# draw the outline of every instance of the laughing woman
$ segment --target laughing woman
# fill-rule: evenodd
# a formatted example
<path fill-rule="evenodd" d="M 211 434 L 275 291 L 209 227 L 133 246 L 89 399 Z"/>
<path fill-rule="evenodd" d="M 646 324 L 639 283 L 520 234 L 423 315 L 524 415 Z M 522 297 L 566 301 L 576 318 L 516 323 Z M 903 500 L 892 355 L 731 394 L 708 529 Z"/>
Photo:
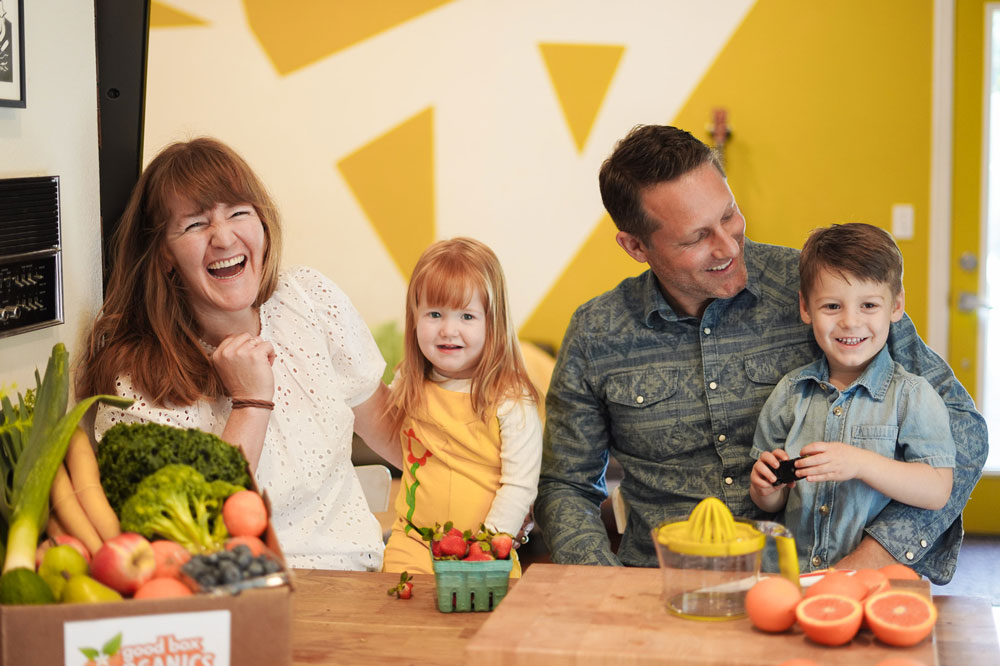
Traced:
<path fill-rule="evenodd" d="M 269 493 L 273 510 L 272 521 L 291 567 L 379 570 L 382 556 L 381 528 L 368 508 L 350 459 L 354 430 L 393 465 L 401 466 L 399 446 L 379 424 L 387 389 L 380 381 L 385 364 L 364 322 L 345 294 L 323 275 L 306 267 L 279 271 L 281 229 L 277 209 L 258 178 L 242 158 L 217 140 L 203 138 L 166 147 L 146 168 L 135 187 L 119 225 L 105 303 L 93 327 L 76 378 L 77 394 L 113 393 L 136 400 L 128 410 L 100 409 L 94 427 L 98 438 L 115 423 L 156 423 L 211 432 L 242 449 L 261 489 Z"/>

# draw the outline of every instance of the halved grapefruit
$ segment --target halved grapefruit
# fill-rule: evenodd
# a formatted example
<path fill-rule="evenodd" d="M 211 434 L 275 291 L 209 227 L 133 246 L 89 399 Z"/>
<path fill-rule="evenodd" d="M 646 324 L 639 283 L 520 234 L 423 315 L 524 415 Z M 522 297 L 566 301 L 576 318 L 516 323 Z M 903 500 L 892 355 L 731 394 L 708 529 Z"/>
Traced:
<path fill-rule="evenodd" d="M 805 634 L 814 641 L 821 644 L 833 646 L 845 644 L 856 635 L 860 627 L 863 615 L 862 605 L 854 598 L 837 594 L 821 594 L 806 598 L 796 607 L 796 617 Z"/>
<path fill-rule="evenodd" d="M 895 646 L 910 646 L 920 642 L 930 634 L 937 619 L 937 611 L 932 601 L 920 593 L 903 590 L 891 590 L 873 595 L 865 603 L 865 615 L 869 627 L 878 639 L 887 644 Z"/>

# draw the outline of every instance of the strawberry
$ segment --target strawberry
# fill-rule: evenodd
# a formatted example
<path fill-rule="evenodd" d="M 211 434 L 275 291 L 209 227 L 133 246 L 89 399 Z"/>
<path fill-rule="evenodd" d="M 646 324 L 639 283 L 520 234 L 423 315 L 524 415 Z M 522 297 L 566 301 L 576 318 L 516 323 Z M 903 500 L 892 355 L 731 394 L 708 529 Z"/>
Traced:
<path fill-rule="evenodd" d="M 501 532 L 494 535 L 491 540 L 491 546 L 494 554 L 497 559 L 509 559 L 513 541 L 511 534 Z"/>
<path fill-rule="evenodd" d="M 467 556 L 461 559 L 465 561 L 484 561 L 496 559 L 490 551 L 489 553 L 489 547 L 480 541 L 475 541 L 470 548 Z"/>
<path fill-rule="evenodd" d="M 398 599 L 407 599 L 411 598 L 413 585 L 412 580 L 412 575 L 409 575 L 406 571 L 402 571 L 400 577 L 400 583 L 389 589 L 387 593 L 391 597 L 394 593 Z"/>
<path fill-rule="evenodd" d="M 453 557 L 459 559 L 464 558 L 468 552 L 469 546 L 458 529 L 452 528 L 440 541 L 440 549 L 441 557 Z"/>

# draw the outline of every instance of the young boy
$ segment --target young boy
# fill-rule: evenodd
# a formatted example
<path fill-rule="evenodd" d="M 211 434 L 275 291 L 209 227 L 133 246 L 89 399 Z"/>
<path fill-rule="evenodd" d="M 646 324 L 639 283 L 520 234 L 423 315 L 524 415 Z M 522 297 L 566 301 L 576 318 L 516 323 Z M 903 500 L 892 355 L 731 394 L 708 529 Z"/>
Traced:
<path fill-rule="evenodd" d="M 752 468 L 750 494 L 755 505 L 768 512 L 784 511 L 784 524 L 794 533 L 802 572 L 832 567 L 857 547 L 868 524 L 892 500 L 935 511 L 945 505 L 951 492 L 955 452 L 947 410 L 941 398 L 923 378 L 909 373 L 891 359 L 886 343 L 891 324 L 903 316 L 902 256 L 888 232 L 868 224 L 843 224 L 813 231 L 800 256 L 800 316 L 811 327 L 825 357 L 783 376 L 760 413 L 751 455 L 758 459 Z M 776 486 L 779 461 L 802 457 L 794 462 L 796 481 Z"/>

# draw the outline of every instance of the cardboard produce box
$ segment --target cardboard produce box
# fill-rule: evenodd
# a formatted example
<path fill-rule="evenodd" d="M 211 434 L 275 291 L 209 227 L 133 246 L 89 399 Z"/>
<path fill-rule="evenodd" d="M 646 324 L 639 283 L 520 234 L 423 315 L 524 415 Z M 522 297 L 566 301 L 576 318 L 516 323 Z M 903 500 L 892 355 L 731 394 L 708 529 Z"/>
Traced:
<path fill-rule="evenodd" d="M 291 571 L 286 568 L 289 583 L 281 586 L 246 590 L 238 594 L 199 594 L 177 599 L 126 600 L 114 603 L 27 605 L 0 605 L 0 664 L 7 666 L 94 666 L 105 663 L 111 666 L 239 666 L 251 664 L 286 665 L 291 663 L 290 634 L 292 588 Z M 270 524 L 263 540 L 285 566 L 284 557 Z M 81 648 L 93 650 L 92 655 L 101 653 L 105 646 L 113 650 L 118 647 L 112 657 L 89 658 Z"/>

